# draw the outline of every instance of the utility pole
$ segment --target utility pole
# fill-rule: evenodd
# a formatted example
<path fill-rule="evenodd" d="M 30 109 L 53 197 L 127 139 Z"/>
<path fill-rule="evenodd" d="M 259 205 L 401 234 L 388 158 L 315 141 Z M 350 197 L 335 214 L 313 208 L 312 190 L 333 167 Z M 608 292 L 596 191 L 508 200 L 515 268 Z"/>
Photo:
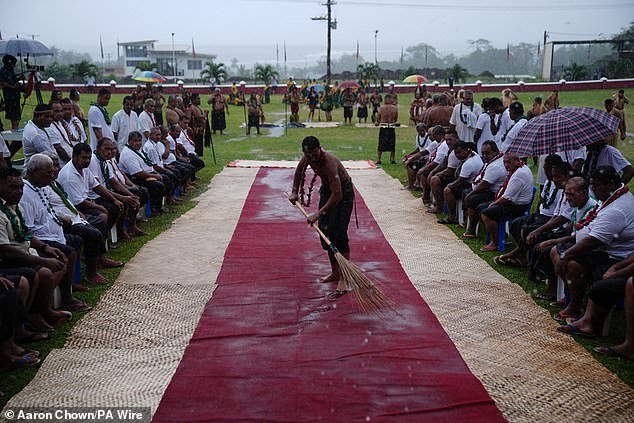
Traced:
<path fill-rule="evenodd" d="M 175 54 L 174 37 L 175 33 L 173 32 L 171 33 L 172 43 L 172 60 L 174 79 L 174 83 L 176 83 L 177 77 L 176 67 Z"/>
<path fill-rule="evenodd" d="M 327 16 L 314 17 L 310 20 L 320 21 L 324 20 L 327 21 L 327 50 L 326 67 L 327 65 L 326 74 L 327 84 L 330 85 L 331 79 L 331 30 L 337 28 L 337 23 L 336 18 L 333 22 L 331 7 L 337 3 L 333 0 L 326 0 L 326 3 L 321 4 L 327 7 Z"/>
<path fill-rule="evenodd" d="M 377 38 L 379 30 L 375 30 L 375 36 L 374 34 L 375 42 L 375 65 L 378 65 L 377 54 Z"/>

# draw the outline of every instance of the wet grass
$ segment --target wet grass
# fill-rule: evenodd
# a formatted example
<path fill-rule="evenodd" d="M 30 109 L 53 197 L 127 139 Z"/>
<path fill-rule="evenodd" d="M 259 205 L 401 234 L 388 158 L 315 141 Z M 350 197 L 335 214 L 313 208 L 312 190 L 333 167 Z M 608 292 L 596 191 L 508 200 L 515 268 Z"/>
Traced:
<path fill-rule="evenodd" d="M 376 160 L 377 130 L 373 128 L 359 128 L 344 126 L 338 128 L 308 129 L 289 129 L 277 137 L 268 137 L 268 129 L 262 129 L 263 135 L 246 137 L 244 128 L 239 128 L 240 123 L 245 121 L 242 107 L 231 106 L 227 122 L 229 130 L 222 135 L 216 134 L 213 138 L 217 163 L 212 160 L 211 149 L 207 148 L 203 158 L 208 166 L 199 173 L 200 181 L 198 189 L 188 191 L 185 202 L 171 208 L 170 213 L 152 218 L 141 226 L 149 235 L 129 243 L 120 243 L 108 254 L 116 260 L 129 261 L 144 244 L 171 226 L 173 220 L 196 205 L 195 197 L 204 191 L 211 178 L 232 160 L 241 159 L 265 160 L 269 159 L 290 160 L 299 159 L 301 154 L 300 141 L 307 135 L 317 136 L 325 148 L 344 160 Z M 524 289 L 529 295 L 542 288 L 527 280 L 525 270 L 496 267 L 491 261 L 495 253 L 484 253 L 479 251 L 484 238 L 464 241 L 472 250 L 501 274 Z M 0 388 L 5 394 L 0 400 L 1 408 L 12 395 L 23 389 L 35 375 L 39 366 L 27 369 L 0 372 Z M 561 106 L 572 105 L 602 108 L 603 102 L 613 91 L 598 90 L 592 91 L 560 92 Z M 27 345 L 42 352 L 44 357 L 53 349 L 62 347 L 70 330 L 85 313 L 75 313 L 72 320 L 59 326 L 49 341 Z M 589 350 L 598 345 L 619 343 L 624 335 L 624 316 L 622 311 L 617 311 L 613 317 L 610 337 L 596 340 L 576 339 Z M 596 357 L 599 361 L 634 388 L 634 363 L 612 358 Z M 415 129 L 410 127 L 397 130 L 397 161 L 414 147 Z M 263 106 L 268 121 L 276 121 L 283 118 L 284 108 L 280 96 L 272 96 L 272 103 Z M 93 307 L 111 285 L 91 286 L 89 291 L 76 294 Z M 385 164 L 382 169 L 405 185 L 406 173 L 402 165 Z M 412 96 L 400 94 L 399 99 L 400 122 L 406 123 Z M 634 139 L 629 137 L 621 146 L 621 150 L 630 161 L 634 160 Z M 545 98 L 549 93 L 519 93 L 520 99 L 528 109 L 534 96 L 539 95 Z M 123 95 L 113 95 L 108 109 L 111 116 L 120 108 Z M 86 112 L 96 95 L 82 95 L 81 104 Z M 121 269 L 109 269 L 103 274 L 112 281 L 116 280 Z M 340 108 L 333 111 L 333 120 L 343 122 L 343 113 Z M 476 93 L 476 101 L 499 94 L 495 93 Z M 30 118 L 34 104 L 26 104 L 24 118 Z M 627 111 L 628 122 L 634 122 L 634 110 L 631 106 Z M 463 233 L 463 228 L 453 225 L 451 229 L 459 236 Z M 555 312 L 546 302 L 536 301 L 539 305 Z M 302 110 L 299 117 L 304 120 L 308 111 Z M 5 128 L 11 127 L 3 120 Z M 48 100 L 48 92 L 43 95 Z M 202 103 L 206 105 L 206 95 Z M 382 162 L 387 163 L 387 156 Z"/>

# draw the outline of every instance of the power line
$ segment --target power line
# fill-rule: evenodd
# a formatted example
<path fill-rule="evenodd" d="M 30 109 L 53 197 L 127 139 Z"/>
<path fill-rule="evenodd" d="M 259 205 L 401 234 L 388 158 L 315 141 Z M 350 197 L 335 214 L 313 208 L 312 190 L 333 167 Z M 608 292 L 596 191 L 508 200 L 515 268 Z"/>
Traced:
<path fill-rule="evenodd" d="M 343 0 L 337 2 L 342 6 L 360 6 L 373 7 L 431 9 L 444 10 L 475 10 L 498 11 L 515 11 L 542 12 L 555 11 L 559 10 L 564 11 L 620 9 L 634 9 L 634 3 L 630 2 L 620 3 L 602 3 L 574 4 L 558 5 L 550 3 L 535 5 L 514 5 L 498 4 L 494 5 L 488 4 L 446 4 L 386 2 L 355 0 Z M 313 4 L 318 4 L 319 2 L 315 0 L 269 0 L 273 2 Z M 241 0 L 244 1 L 261 1 L 259 0 Z"/>

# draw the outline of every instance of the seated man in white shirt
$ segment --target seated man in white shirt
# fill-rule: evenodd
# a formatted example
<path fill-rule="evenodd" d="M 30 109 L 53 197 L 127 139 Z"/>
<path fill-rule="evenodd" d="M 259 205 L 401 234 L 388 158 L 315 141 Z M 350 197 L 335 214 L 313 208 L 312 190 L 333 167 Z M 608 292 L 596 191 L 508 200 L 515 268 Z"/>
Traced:
<path fill-rule="evenodd" d="M 570 300 L 568 304 L 561 312 L 554 316 L 555 320 L 564 322 L 569 318 L 580 317 L 583 298 L 588 284 L 592 281 L 601 279 L 608 268 L 629 256 L 634 250 L 634 197 L 629 191 L 628 187 L 621 182 L 621 177 L 614 168 L 607 166 L 599 166 L 590 173 L 590 185 L 600 205 L 587 214 L 578 224 L 574 245 L 568 249 L 558 248 L 550 254 L 558 274 L 569 283 Z"/>
<path fill-rule="evenodd" d="M 455 173 L 456 169 L 460 166 L 461 162 L 455 155 L 454 149 L 459 141 L 455 130 L 450 129 L 445 136 L 445 141 L 449 149 L 447 156 L 443 164 L 438 166 L 429 174 L 428 181 L 435 204 L 426 211 L 432 214 L 437 214 L 442 212 L 444 200 L 443 189 L 450 183 L 454 181 L 456 177 Z"/>
<path fill-rule="evenodd" d="M 62 166 L 71 160 L 72 150 L 74 145 L 70 138 L 69 132 L 66 129 L 63 124 L 63 109 L 60 102 L 55 101 L 51 103 L 53 118 L 51 125 L 46 130 L 56 152 Z"/>
<path fill-rule="evenodd" d="M 174 187 L 180 187 L 185 178 L 169 169 L 165 167 L 157 145 L 162 144 L 161 137 L 161 130 L 157 127 L 153 127 L 150 131 L 148 139 L 143 146 L 143 150 L 149 158 L 155 171 L 162 176 L 162 179 L 167 191 L 166 196 L 166 202 L 169 204 L 175 204 L 177 201 L 174 196 Z"/>
<path fill-rule="evenodd" d="M 415 178 L 416 183 L 423 189 L 422 201 L 426 204 L 431 202 L 431 188 L 429 184 L 429 177 L 436 167 L 444 163 L 444 161 L 449 151 L 449 147 L 444 139 L 446 132 L 443 126 L 437 125 L 432 128 L 431 133 L 431 138 L 436 144 L 434 147 L 434 151 L 429 154 L 425 165 L 417 171 Z"/>
<path fill-rule="evenodd" d="M 56 214 L 64 224 L 64 232 L 70 242 L 76 239 L 67 235 L 75 235 L 81 238 L 82 243 L 76 246 L 72 245 L 76 250 L 82 248 L 86 266 L 86 278 L 90 283 L 101 284 L 109 283 L 107 279 L 97 272 L 99 268 L 121 267 L 124 263 L 110 259 L 106 256 L 107 228 L 105 215 L 102 219 L 96 215 L 83 215 L 71 204 L 66 193 L 57 179 L 60 170 L 58 158 L 54 153 L 48 153 L 53 162 L 53 180 L 48 187 L 43 188 Z M 87 288 L 80 284 L 74 284 L 73 290 L 86 290 Z"/>
<path fill-rule="evenodd" d="M 474 179 L 472 185 L 472 190 L 465 197 L 463 201 L 463 206 L 467 212 L 467 226 L 462 238 L 467 239 L 471 239 L 475 238 L 475 229 L 479 219 L 477 208 L 480 204 L 492 201 L 496 194 L 503 184 L 507 176 L 507 172 L 504 166 L 503 159 L 503 153 L 500 152 L 495 141 L 489 140 L 482 143 L 482 157 L 484 164 L 477 175 Z"/>
<path fill-rule="evenodd" d="M 177 140 L 177 150 L 179 150 L 183 156 L 188 157 L 191 165 L 192 165 L 198 170 L 199 170 L 205 167 L 204 161 L 197 156 L 195 148 L 195 143 L 191 136 L 188 132 L 189 128 L 189 119 L 185 114 L 179 118 L 179 126 L 181 130 L 181 134 Z"/>
<path fill-rule="evenodd" d="M 118 200 L 106 187 L 102 186 L 88 168 L 92 157 L 92 149 L 86 144 L 82 143 L 76 145 L 73 150 L 72 160 L 63 167 L 58 176 L 58 180 L 68 195 L 68 199 L 77 210 L 85 214 L 100 215 L 105 215 L 108 230 L 114 226 L 123 210 L 123 203 Z"/>
<path fill-rule="evenodd" d="M 176 173 L 180 174 L 184 182 L 183 191 L 187 188 L 193 187 L 195 178 L 196 168 L 184 160 L 180 154 L 181 160 L 177 157 L 176 145 L 177 145 L 176 139 L 180 136 L 180 129 L 178 129 L 178 134 L 175 139 L 165 126 L 161 126 L 161 143 L 157 143 L 157 149 L 162 159 L 165 166 Z M 179 128 L 177 124 L 174 129 Z"/>
<path fill-rule="evenodd" d="M 124 173 L 126 173 L 132 182 L 137 185 L 144 187 L 148 190 L 153 215 L 154 214 L 159 214 L 164 212 L 163 203 L 163 199 L 166 194 L 166 188 L 163 182 L 162 176 L 155 171 L 152 162 L 142 148 L 142 135 L 138 131 L 134 131 L 129 134 L 128 142 L 125 146 L 119 157 L 119 164 Z"/>
<path fill-rule="evenodd" d="M 445 224 L 451 224 L 458 223 L 457 204 L 458 199 L 462 198 L 464 191 L 470 191 L 475 178 L 479 173 L 484 163 L 478 154 L 474 151 L 476 147 L 474 143 L 459 142 L 454 149 L 454 153 L 461 164 L 456 171 L 457 176 L 455 181 L 448 184 L 444 189 L 444 200 L 447 205 L 448 211 L 448 217 L 443 219 L 438 220 L 438 223 Z"/>
<path fill-rule="evenodd" d="M 26 226 L 19 203 L 23 194 L 23 181 L 18 170 L 11 168 L 1 168 L 0 173 L 0 272 L 7 275 L 16 274 L 24 276 L 28 279 L 31 286 L 30 305 L 28 303 L 30 322 L 30 329 L 36 332 L 51 332 L 55 329 L 50 325 L 64 319 L 68 319 L 68 312 L 58 313 L 51 308 L 53 291 L 66 270 L 66 257 L 61 251 L 44 243 L 31 233 L 30 229 Z"/>
<path fill-rule="evenodd" d="M 547 285 L 545 290 L 534 295 L 536 299 L 552 301 L 556 299 L 557 276 L 550 257 L 555 246 L 559 244 L 564 244 L 573 245 L 575 238 L 576 226 L 597 204 L 596 200 L 589 196 L 589 185 L 582 177 L 572 177 L 567 182 L 565 188 L 565 195 L 567 203 L 572 209 L 569 214 L 564 215 L 568 218 L 568 222 L 563 233 L 557 238 L 553 238 L 545 240 L 536 245 L 533 251 L 538 256 L 531 265 L 528 276 L 529 280 L 535 282 L 542 281 L 546 281 Z"/>
<path fill-rule="evenodd" d="M 508 172 L 507 178 L 501 188 L 496 194 L 494 201 L 481 204 L 477 209 L 484 224 L 490 236 L 490 242 L 479 250 L 481 251 L 496 251 L 498 248 L 498 227 L 501 222 L 521 216 L 525 213 L 530 203 L 533 196 L 534 180 L 532 172 L 528 166 L 524 164 L 517 154 L 513 153 L 506 153 L 503 159 L 505 168 Z"/>
<path fill-rule="evenodd" d="M 27 166 L 31 156 L 38 153 L 51 152 L 55 151 L 52 142 L 46 129 L 51 125 L 53 118 L 52 107 L 46 104 L 42 104 L 35 107 L 33 114 L 33 119 L 28 122 L 24 128 L 22 141 L 24 156 L 24 165 Z"/>
<path fill-rule="evenodd" d="M 411 190 L 420 190 L 416 176 L 419 170 L 425 167 L 428 161 L 429 156 L 434 152 L 438 144 L 431 136 L 431 131 L 428 132 L 425 123 L 419 122 L 416 126 L 417 133 L 415 149 L 403 157 L 403 164 L 406 169 L 408 177 L 408 184 L 406 189 Z"/>
<path fill-rule="evenodd" d="M 154 115 L 155 103 L 154 99 L 148 97 L 144 102 L 144 110 L 140 114 L 138 118 L 138 131 L 143 135 L 142 141 L 144 145 L 148 140 L 150 133 L 151 129 L 157 125 Z"/>
<path fill-rule="evenodd" d="M 74 115 L 74 109 L 72 101 L 68 98 L 61 99 L 61 103 L 63 112 L 63 123 L 69 132 L 70 138 L 73 146 L 78 143 L 82 143 L 87 141 L 87 137 L 82 122 L 78 117 Z M 72 150 L 71 153 L 72 156 Z"/>
<path fill-rule="evenodd" d="M 97 149 L 92 156 L 89 169 L 96 178 L 100 184 L 108 189 L 112 195 L 124 204 L 124 208 L 117 221 L 117 227 L 118 237 L 125 241 L 133 240 L 131 236 L 148 235 L 138 228 L 136 222 L 136 217 L 140 207 L 140 199 L 138 198 L 123 185 L 118 181 L 107 162 L 115 156 L 116 152 L 116 147 L 113 141 L 107 138 L 102 138 L 97 145 Z M 126 218 L 128 219 L 128 229 L 124 225 Z"/>
<path fill-rule="evenodd" d="M 63 222 L 59 218 L 44 189 L 53 181 L 53 161 L 45 154 L 35 154 L 31 159 L 26 169 L 23 194 L 20 205 L 24 213 L 24 221 L 35 236 L 48 245 L 63 252 L 66 257 L 66 269 L 59 282 L 61 294 L 61 302 L 64 307 L 76 310 L 86 309 L 88 305 L 73 297 L 71 286 L 74 273 L 75 263 L 78 252 L 66 238 L 63 229 Z"/>
<path fill-rule="evenodd" d="M 566 162 L 567 167 L 563 167 L 564 163 L 558 155 L 553 154 L 548 156 L 545 162 L 545 170 L 547 178 L 546 183 L 542 189 L 537 210 L 529 216 L 522 216 L 514 220 L 510 227 L 510 232 L 515 242 L 516 247 L 512 251 L 494 259 L 495 263 L 499 265 L 506 265 L 514 267 L 522 267 L 527 265 L 526 254 L 535 239 L 529 244 L 527 240 L 528 235 L 541 227 L 552 219 L 558 206 L 565 198 L 563 191 L 567 179 L 571 175 L 561 175 L 564 173 L 573 172 L 571 166 Z M 554 168 L 558 168 L 559 185 L 554 181 Z M 561 224 L 566 223 L 559 218 L 556 220 Z M 565 181 L 562 179 L 566 177 Z"/>

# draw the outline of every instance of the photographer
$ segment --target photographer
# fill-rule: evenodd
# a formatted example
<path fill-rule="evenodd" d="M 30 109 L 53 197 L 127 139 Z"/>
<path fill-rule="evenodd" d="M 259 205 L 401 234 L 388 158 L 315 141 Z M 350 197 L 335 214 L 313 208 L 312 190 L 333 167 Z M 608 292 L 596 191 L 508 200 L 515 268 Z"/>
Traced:
<path fill-rule="evenodd" d="M 0 88 L 2 88 L 2 92 L 5 104 L 5 115 L 6 119 L 11 121 L 11 130 L 15 131 L 18 129 L 21 118 L 20 96 L 21 86 L 18 80 L 18 75 L 15 74 L 14 69 L 17 62 L 16 57 L 8 54 L 2 57 L 3 66 L 0 70 Z M 15 153 L 14 148 L 11 153 Z M 17 143 L 13 143 L 12 148 L 13 146 Z"/>

